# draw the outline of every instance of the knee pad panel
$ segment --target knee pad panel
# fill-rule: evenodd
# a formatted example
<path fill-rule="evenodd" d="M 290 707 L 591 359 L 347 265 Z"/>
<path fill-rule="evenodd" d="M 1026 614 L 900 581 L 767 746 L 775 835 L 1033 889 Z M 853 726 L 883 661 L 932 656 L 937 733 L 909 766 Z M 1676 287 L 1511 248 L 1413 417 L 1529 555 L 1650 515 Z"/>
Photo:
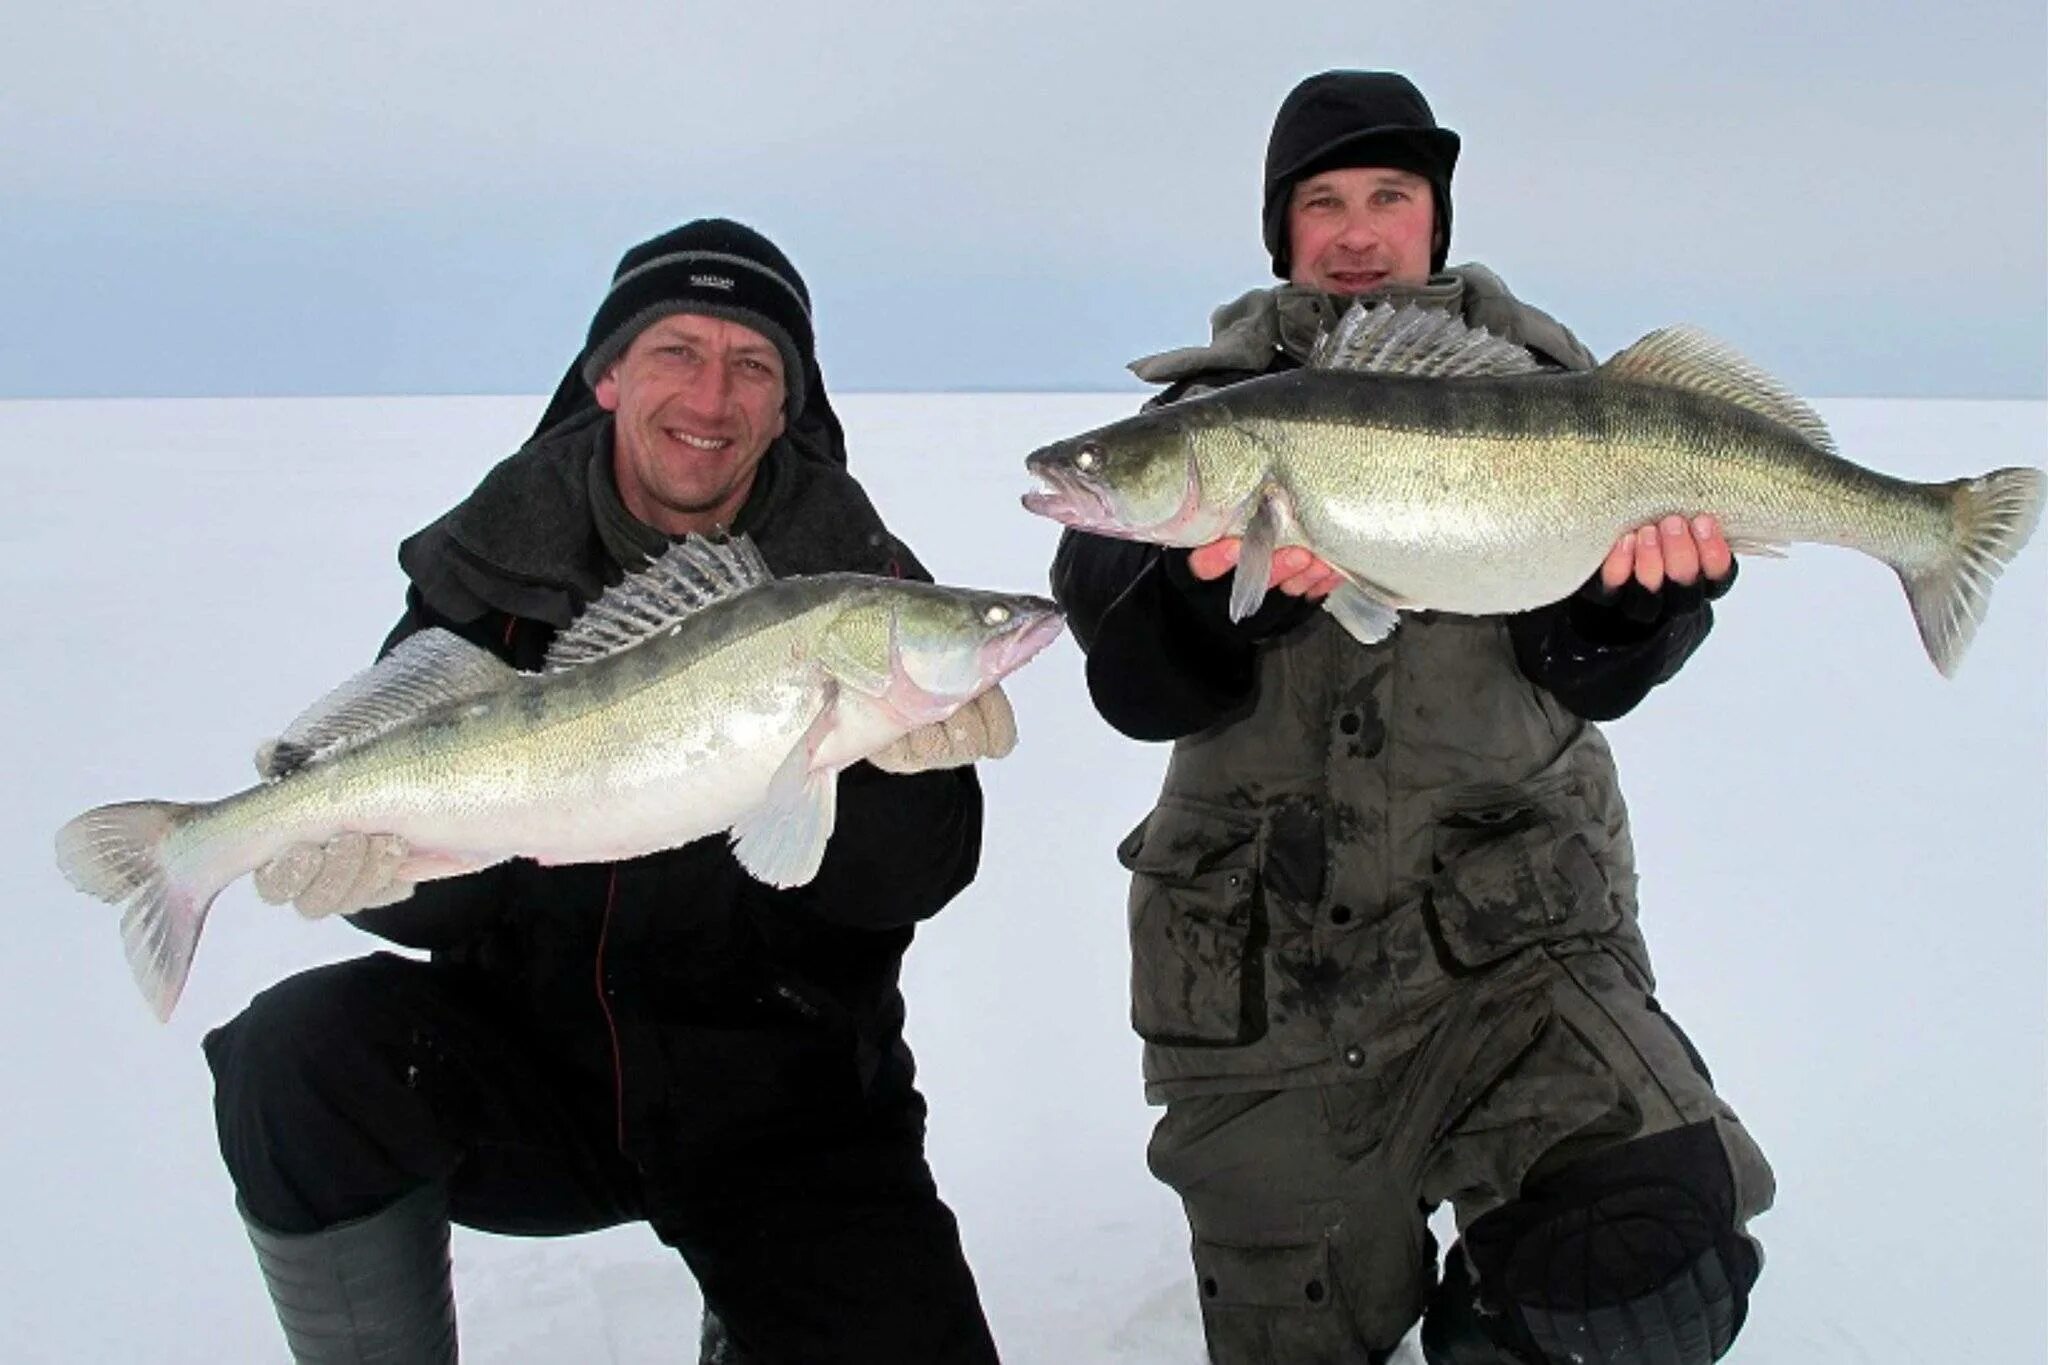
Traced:
<path fill-rule="evenodd" d="M 1761 1267 L 1758 1252 L 1739 1227 L 1733 1178 L 1715 1125 L 1706 1122 L 1621 1145 L 1531 1181 L 1519 1199 L 1473 1222 L 1463 1242 L 1477 1276 L 1481 1302 L 1525 1331 L 1526 1341 L 1553 1359 L 1620 1365 L 1707 1365 L 1728 1350 L 1746 1315 L 1747 1295 Z"/>

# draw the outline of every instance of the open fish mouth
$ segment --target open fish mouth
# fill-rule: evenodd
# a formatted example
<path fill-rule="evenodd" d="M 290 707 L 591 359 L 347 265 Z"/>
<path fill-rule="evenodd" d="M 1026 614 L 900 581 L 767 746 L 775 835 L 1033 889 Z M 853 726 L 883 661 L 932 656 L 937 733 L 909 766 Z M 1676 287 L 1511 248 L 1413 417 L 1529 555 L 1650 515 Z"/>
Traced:
<path fill-rule="evenodd" d="M 1039 468 L 1031 470 L 1041 482 L 1041 489 L 1023 495 L 1022 504 L 1027 510 L 1072 528 L 1106 535 L 1129 538 L 1133 532 L 1100 488 L 1056 468 Z"/>

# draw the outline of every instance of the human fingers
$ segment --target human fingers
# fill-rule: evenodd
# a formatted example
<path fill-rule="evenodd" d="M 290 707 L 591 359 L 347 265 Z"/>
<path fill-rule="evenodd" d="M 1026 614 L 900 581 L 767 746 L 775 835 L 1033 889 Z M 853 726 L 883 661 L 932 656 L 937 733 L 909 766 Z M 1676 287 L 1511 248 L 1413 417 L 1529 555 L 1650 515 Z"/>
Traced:
<path fill-rule="evenodd" d="M 1226 537 L 1198 547 L 1190 551 L 1188 563 L 1190 570 L 1197 579 L 1212 580 L 1222 577 L 1236 566 L 1241 550 L 1241 538 Z"/>
<path fill-rule="evenodd" d="M 868 761 L 879 770 L 895 774 L 907 774 L 921 771 L 923 766 L 918 751 L 918 737 L 924 731 L 934 727 L 925 726 L 899 737 L 881 749 L 869 755 Z"/>
<path fill-rule="evenodd" d="M 1013 708 L 1002 687 L 997 684 L 978 697 L 972 705 L 982 721 L 984 733 L 981 749 L 982 755 L 996 760 L 1005 757 L 1014 750 L 1017 742 L 1017 729 Z"/>
<path fill-rule="evenodd" d="M 320 849 L 320 864 L 310 882 L 293 901 L 302 915 L 317 917 L 337 913 L 347 904 L 369 855 L 369 842 L 367 836 L 352 831 L 331 837 Z"/>
<path fill-rule="evenodd" d="M 1310 550 L 1302 547 L 1287 547 L 1274 554 L 1272 569 L 1273 586 L 1289 595 L 1319 597 L 1328 594 L 1341 579 L 1337 571 Z"/>
<path fill-rule="evenodd" d="M 1707 579 L 1717 581 L 1726 578 L 1733 568 L 1734 554 L 1716 519 L 1709 514 L 1694 518 L 1692 529 L 1699 546 L 1701 569 Z"/>
<path fill-rule="evenodd" d="M 382 903 L 388 897 L 399 867 L 410 855 L 409 844 L 398 835 L 368 835 L 366 856 L 358 870 L 347 901 L 341 908 L 343 913 L 351 913 L 372 904 Z"/>
<path fill-rule="evenodd" d="M 261 900 L 269 904 L 279 905 L 294 901 L 309 886 L 320 867 L 323 855 L 320 845 L 310 843 L 298 843 L 290 846 L 276 857 L 257 868 L 252 877 L 254 887 Z"/>
<path fill-rule="evenodd" d="M 1336 570 L 1317 560 L 1313 566 L 1291 576 L 1278 585 L 1280 590 L 1293 596 L 1316 600 L 1326 597 L 1343 581 L 1343 576 Z"/>
<path fill-rule="evenodd" d="M 293 901 L 302 914 L 312 917 L 345 914 L 388 901 L 398 868 L 410 855 L 408 842 L 396 835 L 366 835 L 350 832 L 335 836 L 322 847 L 321 867 L 310 885 Z"/>
<path fill-rule="evenodd" d="M 1658 525 L 1659 542 L 1667 578 L 1678 585 L 1687 586 L 1697 580 L 1701 566 L 1699 548 L 1689 523 L 1681 516 L 1671 515 L 1662 519 Z"/>
<path fill-rule="evenodd" d="M 1651 525 L 1640 528 L 1636 534 L 1634 577 L 1646 590 L 1653 592 L 1661 590 L 1665 575 L 1663 556 L 1658 528 Z"/>
<path fill-rule="evenodd" d="M 916 728 L 869 757 L 872 764 L 890 773 L 907 774 L 971 763 L 981 758 L 1003 758 L 1016 747 L 1015 716 L 1005 693 L 997 685 L 956 710 L 949 718 Z"/>
<path fill-rule="evenodd" d="M 1634 568 L 1635 536 L 1632 532 L 1619 537 L 1603 562 L 1600 571 L 1602 587 L 1610 595 L 1619 591 L 1632 575 Z"/>

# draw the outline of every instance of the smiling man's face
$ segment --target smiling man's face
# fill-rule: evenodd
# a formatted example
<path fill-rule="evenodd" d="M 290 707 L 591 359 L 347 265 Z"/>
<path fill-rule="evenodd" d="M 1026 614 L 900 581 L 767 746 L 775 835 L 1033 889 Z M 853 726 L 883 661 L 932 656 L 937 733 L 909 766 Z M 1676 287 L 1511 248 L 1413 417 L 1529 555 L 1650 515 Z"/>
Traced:
<path fill-rule="evenodd" d="M 679 313 L 659 320 L 641 332 L 593 388 L 599 405 L 615 414 L 614 473 L 625 508 L 644 523 L 673 537 L 728 527 L 748 496 L 760 460 L 784 428 L 785 375 L 782 354 L 767 337 L 741 324 L 706 316 Z"/>
<path fill-rule="evenodd" d="M 1370 167 L 1337 169 L 1304 178 L 1292 188 L 1288 209 L 1290 279 L 1294 283 L 1341 295 L 1358 295 L 1388 284 L 1422 284 L 1430 277 L 1434 226 L 1434 198 L 1427 179 L 1403 170 Z"/>

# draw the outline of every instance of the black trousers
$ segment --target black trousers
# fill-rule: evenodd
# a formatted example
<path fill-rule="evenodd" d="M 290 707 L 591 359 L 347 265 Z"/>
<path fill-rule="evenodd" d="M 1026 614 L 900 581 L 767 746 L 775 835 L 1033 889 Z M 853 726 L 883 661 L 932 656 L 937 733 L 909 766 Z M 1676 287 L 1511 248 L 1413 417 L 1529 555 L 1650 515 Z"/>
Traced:
<path fill-rule="evenodd" d="M 715 1122 L 679 1117 L 673 1152 L 634 1160 L 621 1151 L 612 1076 L 554 1059 L 530 1037 L 523 1020 L 467 972 L 380 954 L 299 974 L 258 995 L 244 1012 L 206 1037 L 223 1158 L 250 1215 L 280 1232 L 309 1232 L 373 1213 L 429 1180 L 447 1185 L 454 1222 L 483 1230 L 529 1236 L 564 1235 L 643 1219 L 682 1256 L 737 1343 L 761 1365 L 992 1362 L 996 1357 L 952 1216 L 938 1195 L 922 1151 L 922 1105 L 913 1089 L 880 1113 L 844 1116 L 774 1141 L 719 1142 Z M 703 1095 L 707 1117 L 720 1097 Z"/>

